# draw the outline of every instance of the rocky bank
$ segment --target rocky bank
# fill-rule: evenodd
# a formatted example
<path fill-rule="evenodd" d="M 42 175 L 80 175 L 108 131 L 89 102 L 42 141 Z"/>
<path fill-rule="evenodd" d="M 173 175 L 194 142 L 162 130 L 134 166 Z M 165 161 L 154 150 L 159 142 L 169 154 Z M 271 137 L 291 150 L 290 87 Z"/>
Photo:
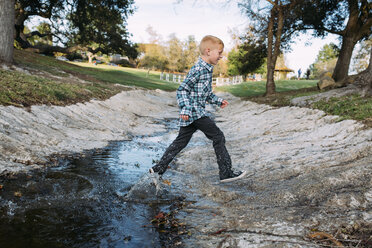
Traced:
<path fill-rule="evenodd" d="M 351 241 L 351 236 L 336 230 L 362 227 L 372 222 L 372 130 L 355 121 L 349 120 L 338 122 L 337 116 L 328 116 L 322 111 L 297 107 L 276 108 L 239 99 L 227 94 L 222 96 L 231 103 L 227 108 L 214 110 L 217 124 L 225 134 L 227 145 L 235 168 L 247 170 L 249 174 L 246 178 L 234 183 L 222 184 L 218 183 L 218 171 L 212 144 L 199 132 L 190 140 L 196 144 L 185 149 L 178 157 L 164 177 L 171 182 L 168 190 L 171 194 L 182 195 L 195 203 L 185 205 L 178 216 L 189 228 L 191 235 L 184 236 L 182 245 L 186 247 L 319 247 L 323 245 L 336 245 L 335 241 L 319 241 L 310 237 L 315 231 L 343 238 L 344 244 L 361 245 L 363 240 Z M 97 101 L 63 107 L 49 106 L 32 106 L 29 110 L 12 107 L 0 107 L 0 173 L 13 173 L 48 165 L 48 157 L 54 154 L 78 152 L 104 146 L 111 140 L 123 140 L 135 135 L 145 135 L 164 130 L 161 119 L 178 117 L 174 92 L 134 90 L 121 93 L 103 102 Z"/>

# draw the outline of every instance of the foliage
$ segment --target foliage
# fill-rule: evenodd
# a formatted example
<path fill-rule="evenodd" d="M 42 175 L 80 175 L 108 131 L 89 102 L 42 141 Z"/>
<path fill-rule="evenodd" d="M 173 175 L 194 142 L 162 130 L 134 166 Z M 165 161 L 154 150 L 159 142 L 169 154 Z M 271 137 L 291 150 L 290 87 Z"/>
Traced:
<path fill-rule="evenodd" d="M 316 59 L 316 62 L 326 62 L 330 60 L 338 57 L 339 55 L 340 50 L 337 45 L 333 44 L 335 43 L 329 43 L 331 44 L 327 44 L 322 47 L 319 52 Z"/>
<path fill-rule="evenodd" d="M 36 26 L 37 31 L 38 31 L 43 34 L 48 34 L 45 36 L 41 37 L 37 36 L 33 36 L 34 38 L 34 44 L 42 43 L 45 44 L 49 45 L 53 45 L 52 33 L 51 26 L 49 23 L 43 22 Z"/>
<path fill-rule="evenodd" d="M 368 67 L 369 63 L 369 60 L 370 52 L 372 48 L 372 37 L 371 39 L 362 41 L 361 40 L 359 48 L 357 51 L 354 58 L 353 69 L 355 71 L 358 73 L 362 72 L 364 70 Z"/>
<path fill-rule="evenodd" d="M 324 36 L 330 33 L 339 35 L 342 39 L 342 43 L 338 60 L 334 72 L 333 77 L 337 82 L 347 78 L 353 49 L 355 45 L 358 41 L 366 39 L 370 37 L 372 24 L 372 2 L 365 0 L 302 0 L 303 3 L 297 6 L 295 13 L 298 17 L 298 28 L 304 30 L 313 29 L 316 36 Z"/>
<path fill-rule="evenodd" d="M 176 34 L 171 34 L 169 39 L 167 43 L 168 43 L 168 51 L 167 55 L 169 63 L 168 68 L 172 71 L 182 72 L 185 68 L 185 60 L 183 54 L 183 45 L 179 39 L 174 35 Z"/>
<path fill-rule="evenodd" d="M 311 73 L 313 76 L 313 78 L 320 79 L 324 74 L 329 72 L 331 77 L 337 62 L 337 58 L 334 58 L 327 61 L 320 61 L 315 63 L 310 66 Z"/>
<path fill-rule="evenodd" d="M 39 0 L 16 0 L 15 8 L 16 14 L 16 39 L 21 48 L 33 48 L 42 53 L 62 52 L 67 53 L 73 52 L 77 50 L 85 50 L 95 54 L 100 51 L 104 53 L 117 53 L 124 54 L 131 58 L 137 57 L 137 53 L 135 47 L 129 40 L 129 34 L 125 28 L 127 16 L 133 13 L 133 0 L 115 1 L 81 0 L 55 0 L 51 1 Z M 48 19 L 48 26 L 44 25 L 41 29 L 28 33 L 24 33 L 24 22 L 34 16 L 38 16 Z M 48 37 L 46 42 L 34 44 L 30 43 L 28 39 L 36 35 L 40 37 Z M 55 44 L 62 44 L 62 46 L 50 46 L 50 38 L 53 34 Z"/>
<path fill-rule="evenodd" d="M 334 43 L 330 43 L 323 46 L 318 53 L 315 63 L 310 66 L 311 74 L 312 74 L 314 78 L 320 78 L 324 73 L 329 72 L 332 74 L 336 65 L 340 49 Z"/>
<path fill-rule="evenodd" d="M 191 35 L 190 34 L 185 42 L 183 50 L 184 50 L 183 55 L 185 61 L 185 65 L 184 65 L 186 69 L 190 69 L 195 63 L 197 60 L 199 56 L 199 50 L 198 45 L 196 41 L 194 36 Z"/>
<path fill-rule="evenodd" d="M 141 55 L 138 61 L 138 67 L 142 67 L 164 71 L 165 70 L 176 72 L 183 72 L 190 69 L 196 61 L 199 55 L 198 46 L 194 36 L 188 36 L 187 40 L 183 41 L 179 40 L 175 34 L 170 35 L 169 40 L 164 44 L 162 44 L 161 36 L 157 34 L 155 30 L 151 26 L 146 29 L 150 36 L 150 43 L 146 44 L 139 44 L 138 51 Z"/>
<path fill-rule="evenodd" d="M 213 77 L 220 77 L 225 76 L 227 75 L 228 65 L 228 59 L 226 58 L 226 54 L 224 51 L 223 56 L 223 58 L 219 60 L 218 64 L 214 66 L 213 73 Z"/>
<path fill-rule="evenodd" d="M 143 56 L 139 59 L 138 66 L 153 69 L 164 70 L 166 69 L 169 62 L 166 56 L 166 48 L 158 44 L 139 44 L 138 49 L 139 53 Z"/>
<path fill-rule="evenodd" d="M 103 53 L 113 53 L 126 54 L 128 57 L 133 58 L 137 57 L 137 53 L 128 39 L 129 35 L 125 26 L 125 21 L 128 15 L 133 13 L 132 4 L 133 4 L 133 0 L 116 1 L 84 0 L 77 0 L 70 6 L 73 10 L 70 14 L 66 16 L 70 24 L 70 28 L 68 30 L 68 34 L 63 34 L 69 37 L 69 42 L 73 44 L 78 44 L 82 46 L 88 46 L 95 42 Z"/>
<path fill-rule="evenodd" d="M 153 69 L 157 69 L 163 71 L 167 69 L 169 68 L 167 66 L 169 62 L 168 61 L 165 57 L 153 56 L 149 55 L 145 55 L 141 60 L 140 67 L 148 68 Z"/>
<path fill-rule="evenodd" d="M 296 9 L 296 5 L 300 5 L 301 0 L 277 0 L 273 1 L 269 0 L 263 1 L 253 1 L 247 0 L 240 3 L 241 8 L 246 12 L 253 24 L 253 31 L 263 40 L 262 44 L 266 44 L 267 50 L 267 71 L 266 94 L 269 95 L 275 93 L 274 71 L 277 58 L 282 51 L 288 48 L 292 37 L 298 33 L 297 24 L 297 16 L 292 12 Z"/>
<path fill-rule="evenodd" d="M 239 53 L 238 49 L 233 49 L 229 52 L 228 57 L 228 65 L 227 74 L 230 76 L 239 75 L 240 73 L 238 69 L 238 68 L 240 65 L 239 57 Z"/>
<path fill-rule="evenodd" d="M 267 48 L 263 40 L 256 39 L 253 33 L 249 33 L 247 36 L 242 39 L 242 44 L 239 45 L 237 49 L 232 50 L 229 55 L 229 60 L 228 75 L 245 75 L 249 73 L 256 72 L 264 63 L 267 56 Z"/>

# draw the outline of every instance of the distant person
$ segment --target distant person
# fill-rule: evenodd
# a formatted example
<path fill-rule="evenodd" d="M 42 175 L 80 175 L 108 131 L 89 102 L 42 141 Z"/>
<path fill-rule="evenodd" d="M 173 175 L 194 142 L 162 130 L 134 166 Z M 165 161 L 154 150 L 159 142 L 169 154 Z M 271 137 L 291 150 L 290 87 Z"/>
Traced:
<path fill-rule="evenodd" d="M 302 71 L 301 72 L 301 68 L 299 68 L 298 73 L 298 81 L 300 79 Z"/>
<path fill-rule="evenodd" d="M 307 69 L 306 74 L 306 79 L 309 80 L 310 74 L 310 69 Z"/>
<path fill-rule="evenodd" d="M 190 70 L 185 79 L 177 90 L 177 100 L 179 107 L 179 111 L 180 115 L 179 120 L 179 134 L 173 142 L 167 149 L 157 164 L 150 169 L 150 174 L 157 173 L 161 176 L 167 169 L 169 164 L 180 151 L 186 147 L 192 136 L 198 130 L 202 131 L 207 138 L 213 141 L 213 145 L 217 159 L 219 171 L 220 182 L 229 182 L 245 177 L 246 171 L 233 172 L 230 156 L 225 146 L 225 138 L 223 132 L 218 128 L 213 120 L 207 117 L 205 107 L 206 102 L 219 106 L 223 108 L 229 105 L 227 101 L 216 96 L 212 91 L 212 81 L 213 65 L 216 65 L 221 58 L 224 47 L 224 43 L 218 37 L 207 35 L 202 40 L 199 46 L 201 56 L 196 63 Z"/>

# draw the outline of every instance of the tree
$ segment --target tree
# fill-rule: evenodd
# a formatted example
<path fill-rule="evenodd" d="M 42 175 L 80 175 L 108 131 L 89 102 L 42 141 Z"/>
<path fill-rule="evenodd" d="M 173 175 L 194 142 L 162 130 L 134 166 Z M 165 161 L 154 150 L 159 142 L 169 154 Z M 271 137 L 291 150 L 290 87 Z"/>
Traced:
<path fill-rule="evenodd" d="M 228 63 L 227 74 L 230 76 L 240 75 L 239 67 L 241 67 L 241 62 L 239 58 L 239 53 L 238 48 L 235 48 L 231 50 L 228 55 Z"/>
<path fill-rule="evenodd" d="M 185 69 L 189 69 L 194 65 L 198 58 L 199 54 L 199 50 L 198 45 L 196 41 L 194 36 L 190 35 L 185 42 L 184 47 L 184 54 L 185 66 L 184 64 Z"/>
<path fill-rule="evenodd" d="M 325 62 L 338 57 L 339 55 L 340 50 L 337 45 L 333 44 L 335 43 L 331 43 L 323 46 L 319 52 L 316 59 L 316 62 Z"/>
<path fill-rule="evenodd" d="M 229 75 L 245 75 L 254 72 L 258 69 L 264 64 L 267 53 L 267 49 L 264 41 L 256 39 L 253 34 L 251 34 L 242 39 L 244 43 L 238 45 L 237 49 L 232 50 L 229 54 L 229 67 L 228 71 Z"/>
<path fill-rule="evenodd" d="M 270 95 L 275 93 L 274 71 L 277 58 L 282 49 L 288 48 L 288 44 L 293 34 L 297 31 L 295 27 L 296 22 L 295 18 L 296 16 L 292 13 L 299 0 L 266 0 L 264 5 L 262 5 L 262 1 L 257 1 L 247 0 L 240 5 L 255 23 L 255 32 L 266 40 L 265 42 L 267 47 L 267 74 L 266 91 L 265 95 Z"/>
<path fill-rule="evenodd" d="M 13 61 L 13 53 L 14 47 L 13 49 L 14 37 L 14 0 L 0 0 L 0 61 L 2 61 L 8 63 L 12 63 Z"/>
<path fill-rule="evenodd" d="M 162 39 L 161 35 L 156 32 L 151 26 L 148 26 L 146 30 L 150 37 L 149 39 L 149 43 L 145 44 L 139 44 L 138 50 L 140 54 L 140 57 L 139 61 L 138 66 L 143 67 L 150 69 L 166 70 L 169 62 L 166 56 L 166 48 L 162 44 Z"/>
<path fill-rule="evenodd" d="M 214 66 L 213 72 L 213 76 L 216 77 L 226 76 L 227 74 L 227 70 L 228 64 L 227 66 L 228 61 L 226 57 L 227 56 L 226 52 L 223 52 L 223 58 L 219 60 L 218 64 Z"/>
<path fill-rule="evenodd" d="M 166 48 L 159 44 L 139 44 L 139 51 L 143 56 L 140 58 L 138 66 L 143 67 L 150 69 L 166 70 L 169 62 L 168 61 L 167 57 L 165 55 Z"/>
<path fill-rule="evenodd" d="M 167 51 L 169 64 L 168 66 L 171 71 L 176 71 L 181 72 L 185 70 L 185 58 L 183 54 L 183 45 L 181 41 L 177 38 L 175 34 L 171 34 L 169 38 L 170 38 L 168 42 L 168 53 Z"/>
<path fill-rule="evenodd" d="M 332 77 L 337 81 L 341 81 L 347 77 L 353 50 L 357 42 L 367 38 L 371 35 L 372 19 L 372 2 L 365 0 L 304 0 L 302 4 L 297 9 L 297 15 L 300 19 L 300 23 L 299 27 L 303 30 L 310 29 L 314 29 L 317 36 L 324 36 L 330 33 L 340 35 L 342 39 L 342 44 L 336 66 Z"/>
<path fill-rule="evenodd" d="M 315 78 L 320 78 L 324 73 L 328 72 L 333 73 L 334 69 L 336 65 L 339 54 L 340 49 L 334 43 L 330 43 L 323 46 L 318 53 L 317 57 L 315 61 L 311 66 L 312 73 Z"/>
<path fill-rule="evenodd" d="M 346 78 L 340 83 L 338 83 L 342 86 L 352 83 L 362 88 L 363 90 L 363 94 L 367 96 L 372 96 L 372 79 L 371 81 L 372 75 L 372 49 L 370 49 L 369 60 L 369 64 L 367 68 L 363 71 L 355 75 L 350 76 Z"/>
<path fill-rule="evenodd" d="M 134 0 L 114 1 L 84 0 L 16 0 L 15 4 L 16 14 L 16 21 L 15 25 L 16 31 L 16 40 L 22 48 L 27 49 L 42 53 L 60 52 L 69 53 L 78 50 L 82 50 L 94 54 L 98 52 L 109 53 L 117 53 L 124 54 L 131 58 L 136 57 L 137 53 L 135 47 L 129 40 L 129 35 L 124 24 L 128 16 L 134 12 L 132 5 Z M 40 37 L 51 35 L 50 33 L 42 33 L 38 31 L 33 31 L 29 33 L 24 33 L 24 25 L 25 21 L 34 16 L 38 16 L 48 19 L 52 28 L 52 35 L 59 45 L 53 46 L 43 43 L 39 43 L 32 45 L 27 39 L 36 35 Z"/>

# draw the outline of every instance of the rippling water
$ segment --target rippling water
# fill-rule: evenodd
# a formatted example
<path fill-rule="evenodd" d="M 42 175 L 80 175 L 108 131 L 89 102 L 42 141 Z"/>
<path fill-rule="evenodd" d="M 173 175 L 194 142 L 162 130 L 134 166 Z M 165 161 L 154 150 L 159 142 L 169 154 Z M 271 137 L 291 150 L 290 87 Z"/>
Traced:
<path fill-rule="evenodd" d="M 130 141 L 114 142 L 104 149 L 89 152 L 82 158 L 65 160 L 57 167 L 52 167 L 14 176 L 0 176 L 0 185 L 4 185 L 0 192 L 0 247 L 161 247 L 159 233 L 151 227 L 150 220 L 166 205 L 133 203 L 124 201 L 123 197 L 137 181 L 153 165 L 153 159 L 159 159 L 165 149 L 175 137 L 176 132 L 173 121 L 168 132 L 149 137 L 137 137 Z"/>

